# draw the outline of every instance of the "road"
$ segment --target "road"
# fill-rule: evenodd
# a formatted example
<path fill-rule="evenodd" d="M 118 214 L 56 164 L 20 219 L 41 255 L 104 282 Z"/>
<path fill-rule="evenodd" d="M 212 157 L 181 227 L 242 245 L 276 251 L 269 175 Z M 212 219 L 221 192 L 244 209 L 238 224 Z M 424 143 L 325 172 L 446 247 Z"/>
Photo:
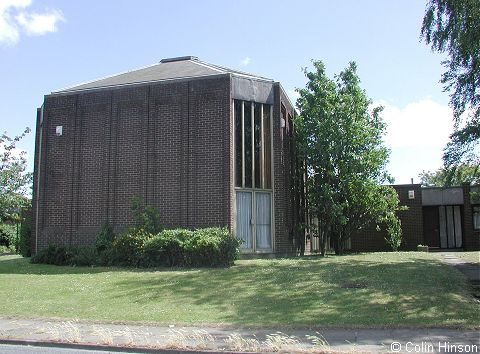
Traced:
<path fill-rule="evenodd" d="M 114 354 L 119 353 L 126 353 L 124 352 L 100 351 L 93 350 L 77 349 L 66 348 L 38 346 L 12 345 L 8 344 L 0 344 L 0 354 L 106 354 L 110 353 Z"/>

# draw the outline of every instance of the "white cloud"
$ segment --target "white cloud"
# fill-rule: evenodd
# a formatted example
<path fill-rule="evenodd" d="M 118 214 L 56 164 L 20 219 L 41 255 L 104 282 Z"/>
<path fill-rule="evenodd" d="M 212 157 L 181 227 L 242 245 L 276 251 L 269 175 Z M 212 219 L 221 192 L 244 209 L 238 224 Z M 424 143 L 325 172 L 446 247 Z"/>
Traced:
<path fill-rule="evenodd" d="M 242 66 L 246 66 L 251 62 L 251 58 L 250 57 L 246 57 L 240 61 L 240 65 Z"/>
<path fill-rule="evenodd" d="M 28 11 L 28 9 L 32 4 L 32 0 L 0 0 L 0 42 L 9 45 L 15 45 L 20 39 L 21 32 L 29 36 L 38 35 L 43 35 L 48 33 L 57 31 L 57 23 L 66 21 L 61 11 L 56 9 L 45 10 L 43 13 Z"/>
<path fill-rule="evenodd" d="M 453 130 L 452 110 L 448 106 L 440 104 L 429 99 L 411 103 L 404 107 L 400 108 L 383 101 L 375 102 L 374 105 L 381 105 L 385 107 L 382 116 L 387 125 L 387 133 L 385 139 L 386 145 L 392 148 L 443 148 L 449 140 L 449 136 Z"/>
<path fill-rule="evenodd" d="M 388 169 L 395 179 L 395 183 L 409 183 L 412 177 L 415 183 L 419 182 L 418 175 L 424 170 L 435 170 L 442 166 L 443 149 L 449 140 L 449 136 L 453 130 L 452 110 L 448 106 L 440 104 L 430 99 L 426 99 L 417 102 L 413 102 L 402 108 L 392 105 L 384 101 L 374 102 L 374 106 L 381 105 L 385 107 L 381 115 L 387 124 L 387 133 L 384 140 L 387 147 L 391 149 L 391 154 Z"/>
<path fill-rule="evenodd" d="M 41 14 L 37 13 L 31 13 L 31 14 L 22 12 L 17 16 L 15 17 L 17 21 L 25 30 L 28 35 L 42 35 L 51 32 L 57 32 L 57 23 L 65 21 L 62 13 L 58 10 L 52 10 L 48 13 Z"/>

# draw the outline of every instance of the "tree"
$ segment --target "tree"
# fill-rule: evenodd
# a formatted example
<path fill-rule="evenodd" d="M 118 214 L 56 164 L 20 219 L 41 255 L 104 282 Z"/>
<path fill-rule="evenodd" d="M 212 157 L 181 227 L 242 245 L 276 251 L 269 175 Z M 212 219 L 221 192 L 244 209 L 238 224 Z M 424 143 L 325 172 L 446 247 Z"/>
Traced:
<path fill-rule="evenodd" d="M 308 80 L 305 88 L 298 90 L 300 96 L 297 103 L 300 114 L 295 121 L 297 150 L 300 159 L 306 162 L 308 212 L 318 219 L 318 228 L 312 232 L 320 238 L 321 252 L 325 255 L 326 243 L 329 236 L 334 240 L 336 253 L 342 253 L 345 241 L 350 238 L 352 232 L 372 224 L 385 225 L 390 235 L 399 238 L 399 221 L 395 214 L 398 204 L 398 198 L 394 188 L 381 184 L 391 180 L 385 170 L 389 154 L 382 141 L 386 126 L 380 116 L 383 107 L 376 107 L 370 110 L 371 101 L 360 87 L 360 81 L 356 71 L 356 64 L 352 62 L 349 66 L 332 80 L 326 76 L 324 64 L 320 61 L 313 61 L 314 71 L 303 70 Z"/>
<path fill-rule="evenodd" d="M 6 132 L 0 137 L 0 222 L 4 222 L 8 220 L 18 221 L 20 217 L 20 210 L 28 204 L 29 200 L 27 196 L 32 180 L 32 173 L 25 173 L 27 164 L 25 151 L 20 151 L 17 155 L 16 150 L 16 145 L 24 136 L 30 132 L 30 128 L 26 128 L 22 134 L 13 138 L 9 137 Z"/>
<path fill-rule="evenodd" d="M 432 49 L 439 52 L 446 52 L 449 58 L 442 62 L 447 70 L 440 79 L 445 91 L 450 91 L 450 104 L 453 109 L 454 117 L 454 130 L 444 152 L 444 161 L 447 166 L 454 166 L 462 163 L 479 164 L 478 149 L 480 138 L 480 94 L 479 90 L 480 82 L 480 0 L 428 0 L 421 30 L 421 36 L 427 44 L 431 45 Z"/>
<path fill-rule="evenodd" d="M 419 176 L 422 185 L 427 186 L 447 187 L 454 186 L 458 186 L 464 183 L 476 184 L 480 184 L 480 166 L 475 166 L 464 164 L 453 167 L 443 167 L 433 172 L 427 171 L 423 171 Z"/>

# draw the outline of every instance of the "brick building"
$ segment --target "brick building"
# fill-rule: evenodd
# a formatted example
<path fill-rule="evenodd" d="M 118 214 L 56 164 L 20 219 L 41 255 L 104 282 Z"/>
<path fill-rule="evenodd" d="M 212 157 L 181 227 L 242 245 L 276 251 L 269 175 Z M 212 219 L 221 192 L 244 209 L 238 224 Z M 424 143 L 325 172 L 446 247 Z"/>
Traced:
<path fill-rule="evenodd" d="M 213 226 L 227 226 L 243 241 L 243 251 L 253 253 L 290 253 L 293 249 L 291 234 L 293 219 L 290 207 L 291 140 L 293 108 L 280 84 L 269 79 L 202 62 L 194 57 L 167 58 L 151 66 L 64 89 L 45 96 L 43 106 L 37 110 L 37 118 L 33 205 L 34 215 L 34 252 L 51 245 L 90 245 L 103 224 L 108 221 L 118 233 L 132 224 L 131 199 L 137 196 L 160 211 L 162 224 L 169 228 L 195 228 Z"/>
<path fill-rule="evenodd" d="M 408 208 L 397 213 L 402 224 L 403 242 L 401 246 L 401 250 L 416 250 L 418 244 L 426 245 L 433 249 L 451 249 L 480 250 L 480 199 L 477 195 L 480 191 L 480 186 L 471 186 L 467 184 L 457 187 L 438 188 L 434 187 L 422 188 L 420 184 L 408 184 L 404 185 L 392 185 L 399 197 L 399 205 Z M 386 251 L 391 250 L 385 241 L 386 230 L 378 230 L 373 226 L 357 231 L 346 244 L 347 248 L 352 251 Z M 318 240 L 313 240 L 306 246 L 311 252 L 319 249 Z"/>

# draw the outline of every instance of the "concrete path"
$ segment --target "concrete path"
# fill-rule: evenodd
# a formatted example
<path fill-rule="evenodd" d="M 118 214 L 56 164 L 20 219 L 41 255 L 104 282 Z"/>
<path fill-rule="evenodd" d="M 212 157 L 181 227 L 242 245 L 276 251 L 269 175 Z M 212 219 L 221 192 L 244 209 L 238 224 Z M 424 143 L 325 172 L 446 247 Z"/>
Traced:
<path fill-rule="evenodd" d="M 436 252 L 432 254 L 438 255 L 444 263 L 448 264 L 453 266 L 462 272 L 472 284 L 476 285 L 480 285 L 480 264 L 472 264 L 467 261 L 457 257 L 454 252 Z"/>
<path fill-rule="evenodd" d="M 279 332 L 275 329 L 244 329 L 229 327 L 187 327 L 109 324 L 78 321 L 0 318 L 0 344 L 26 344 L 43 347 L 47 345 L 64 346 L 80 349 L 101 350 L 114 352 L 126 350 L 137 353 L 153 352 L 176 353 L 187 351 L 199 353 L 212 352 L 230 353 L 235 352 L 257 352 L 310 353 L 333 352 L 378 353 L 396 352 L 407 353 L 412 352 L 433 353 L 466 352 L 480 353 L 480 336 L 478 331 L 472 330 L 440 329 L 344 329 L 286 329 Z"/>

